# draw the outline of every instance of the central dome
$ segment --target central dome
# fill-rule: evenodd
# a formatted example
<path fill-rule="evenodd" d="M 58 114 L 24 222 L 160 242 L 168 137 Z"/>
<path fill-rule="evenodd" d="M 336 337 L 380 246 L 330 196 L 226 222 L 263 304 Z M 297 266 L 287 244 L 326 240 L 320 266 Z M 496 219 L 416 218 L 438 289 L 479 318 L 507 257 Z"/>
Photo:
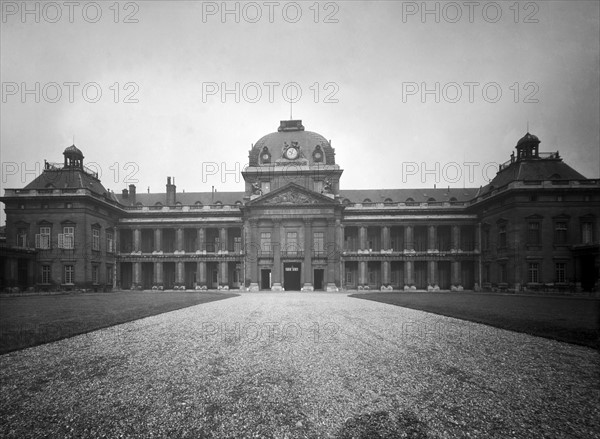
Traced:
<path fill-rule="evenodd" d="M 267 152 L 271 157 L 271 162 L 282 159 L 286 147 L 293 145 L 297 145 L 301 157 L 308 160 L 309 164 L 317 163 L 331 165 L 335 164 L 335 156 L 334 151 L 329 142 L 325 137 L 317 133 L 305 130 L 301 120 L 292 120 L 288 121 L 282 121 L 278 131 L 266 135 L 262 137 L 254 144 L 249 156 L 249 166 L 260 166 L 261 162 L 260 157 Z M 319 161 L 320 153 L 323 158 Z"/>

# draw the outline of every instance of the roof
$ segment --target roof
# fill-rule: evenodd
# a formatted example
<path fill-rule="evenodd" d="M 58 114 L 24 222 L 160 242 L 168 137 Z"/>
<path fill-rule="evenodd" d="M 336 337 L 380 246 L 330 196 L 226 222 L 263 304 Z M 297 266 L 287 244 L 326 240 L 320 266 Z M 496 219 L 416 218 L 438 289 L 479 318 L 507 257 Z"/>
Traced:
<path fill-rule="evenodd" d="M 23 189 L 50 189 L 54 188 L 59 189 L 87 189 L 96 194 L 102 196 L 109 196 L 110 199 L 114 200 L 114 195 L 108 192 L 99 180 L 82 169 L 73 167 L 68 167 L 57 169 L 47 169 Z"/>
<path fill-rule="evenodd" d="M 213 192 L 178 192 L 176 195 L 176 202 L 185 205 L 194 205 L 199 202 L 205 205 L 215 204 L 219 202 L 225 205 L 233 205 L 237 202 L 243 202 L 244 192 L 215 192 L 213 197 Z M 166 193 L 136 193 L 136 204 L 140 203 L 144 206 L 153 206 L 159 203 L 166 206 Z M 131 193 L 128 199 L 124 199 L 122 194 L 115 194 L 118 201 L 122 204 L 129 205 L 131 201 Z"/>
<path fill-rule="evenodd" d="M 451 201 L 456 201 L 460 202 L 470 200 L 476 197 L 479 188 L 419 188 L 415 189 L 370 189 L 344 190 L 340 191 L 340 196 L 342 200 L 346 199 L 353 203 L 362 203 L 367 199 L 373 202 L 385 202 L 386 199 L 392 202 L 405 202 L 410 199 L 415 202 L 424 202 L 436 200 L 436 202 Z"/>
<path fill-rule="evenodd" d="M 307 131 L 303 130 L 283 131 L 273 132 L 262 137 L 254 144 L 252 149 L 249 154 L 249 166 L 259 166 L 259 157 L 264 147 L 267 147 L 272 156 L 272 160 L 282 159 L 285 142 L 290 146 L 293 142 L 297 142 L 301 152 L 309 162 L 309 164 L 313 164 L 313 160 L 312 153 L 318 144 L 323 150 L 325 158 L 324 164 L 331 165 L 335 164 L 335 153 L 329 142 L 324 136 L 314 132 Z"/>
<path fill-rule="evenodd" d="M 528 132 L 517 142 L 517 146 L 519 146 L 526 143 L 532 143 L 530 142 L 540 143 L 540 141 L 538 137 Z"/>
<path fill-rule="evenodd" d="M 587 178 L 562 161 L 562 159 L 552 158 L 550 159 L 538 158 L 531 159 L 519 160 L 500 171 L 497 174 L 488 185 L 487 184 L 482 192 L 485 193 L 491 189 L 501 187 L 506 185 L 513 181 L 531 181 L 554 180 L 582 180 Z"/>
<path fill-rule="evenodd" d="M 65 149 L 63 153 L 63 155 L 73 155 L 77 156 L 82 159 L 84 158 L 83 153 L 73 144 Z"/>

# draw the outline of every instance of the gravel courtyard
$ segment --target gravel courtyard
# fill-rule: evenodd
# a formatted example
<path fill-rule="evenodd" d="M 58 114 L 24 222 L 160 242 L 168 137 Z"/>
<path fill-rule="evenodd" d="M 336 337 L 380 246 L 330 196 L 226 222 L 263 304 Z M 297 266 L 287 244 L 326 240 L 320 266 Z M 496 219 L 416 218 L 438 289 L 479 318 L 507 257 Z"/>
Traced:
<path fill-rule="evenodd" d="M 199 305 L 131 322 L 0 357 L 1 410 L 1 437 L 47 437 L 332 438 L 491 438 L 600 438 L 600 358 L 595 350 L 409 309 L 348 297 L 344 293 L 243 293 L 238 297 Z"/>

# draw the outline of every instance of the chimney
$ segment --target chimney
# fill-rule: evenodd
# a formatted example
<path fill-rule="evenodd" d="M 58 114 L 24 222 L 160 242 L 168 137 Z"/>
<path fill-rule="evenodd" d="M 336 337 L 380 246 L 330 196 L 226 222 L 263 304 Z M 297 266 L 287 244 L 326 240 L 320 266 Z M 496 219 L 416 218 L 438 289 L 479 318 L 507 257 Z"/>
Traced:
<path fill-rule="evenodd" d="M 124 199 L 128 199 L 128 191 L 127 189 L 123 189 L 122 192 L 122 198 Z"/>
<path fill-rule="evenodd" d="M 134 184 L 130 184 L 129 187 L 129 193 L 131 201 L 131 205 L 135 205 L 136 201 L 136 187 Z"/>
<path fill-rule="evenodd" d="M 171 177 L 167 177 L 166 194 L 166 202 L 168 206 L 174 206 L 176 202 L 176 187 L 174 183 L 174 177 L 173 180 L 173 185 L 171 182 Z"/>

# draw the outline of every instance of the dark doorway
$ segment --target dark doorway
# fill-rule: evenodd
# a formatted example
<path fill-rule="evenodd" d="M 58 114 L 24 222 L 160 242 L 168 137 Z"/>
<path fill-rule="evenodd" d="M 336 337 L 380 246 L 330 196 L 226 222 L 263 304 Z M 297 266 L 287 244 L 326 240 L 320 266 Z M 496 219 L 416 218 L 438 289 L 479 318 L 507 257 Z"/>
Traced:
<path fill-rule="evenodd" d="M 175 262 L 163 262 L 163 284 L 165 290 L 169 289 L 173 289 L 175 282 Z"/>
<path fill-rule="evenodd" d="M 300 281 L 301 277 L 301 263 L 284 263 L 284 283 L 283 287 L 288 291 L 299 291 L 301 287 Z"/>
<path fill-rule="evenodd" d="M 150 262 L 143 262 L 141 267 L 142 273 L 142 287 L 145 291 L 151 289 L 154 283 L 154 263 Z"/>
<path fill-rule="evenodd" d="M 324 269 L 314 269 L 314 285 L 313 285 L 315 290 L 322 290 L 323 288 Z"/>
<path fill-rule="evenodd" d="M 266 290 L 270 289 L 271 287 L 271 270 L 269 269 L 261 269 L 261 289 Z"/>
<path fill-rule="evenodd" d="M 197 264 L 194 262 L 186 262 L 184 267 L 185 271 L 185 285 L 186 289 L 193 289 L 196 285 L 196 272 Z"/>
<path fill-rule="evenodd" d="M 582 290 L 587 291 L 593 291 L 595 283 L 596 277 L 596 270 L 595 265 L 594 256 L 586 256 L 581 257 L 581 284 Z"/>

